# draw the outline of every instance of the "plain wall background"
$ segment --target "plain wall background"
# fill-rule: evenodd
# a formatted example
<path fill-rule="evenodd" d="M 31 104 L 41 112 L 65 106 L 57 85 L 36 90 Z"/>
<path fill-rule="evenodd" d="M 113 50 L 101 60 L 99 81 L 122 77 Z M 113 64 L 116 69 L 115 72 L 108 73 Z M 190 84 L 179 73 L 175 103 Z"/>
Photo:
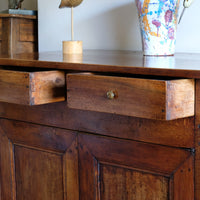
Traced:
<path fill-rule="evenodd" d="M 4 10 L 8 9 L 8 1 L 6 0 L 0 0 L 0 10 Z"/>
<path fill-rule="evenodd" d="M 22 9 L 33 10 L 37 10 L 37 0 L 24 0 L 22 4 Z"/>
<path fill-rule="evenodd" d="M 75 40 L 82 40 L 84 49 L 101 49 L 132 50 L 137 51 L 142 49 L 141 43 L 139 26 L 136 7 L 134 0 L 84 0 L 80 6 L 74 9 L 74 18 Z M 69 8 L 58 9 L 61 0 L 24 0 L 22 8 L 36 10 L 38 7 L 39 29 L 39 51 L 53 51 L 62 49 L 62 40 L 70 40 L 70 17 L 71 13 Z M 196 52 L 200 53 L 200 11 L 199 13 L 200 5 L 200 0 L 195 0 L 192 6 L 188 9 L 187 9 L 180 25 L 178 25 L 176 52 Z M 8 8 L 8 0 L 0 0 L 0 10 L 4 10 Z M 182 11 L 182 0 L 181 2 L 179 11 Z"/>
<path fill-rule="evenodd" d="M 83 40 L 83 49 L 102 49 L 125 50 L 131 50 L 138 51 L 142 50 L 141 40 L 136 6 L 134 0 L 84 0 L 82 4 L 74 9 L 74 22 L 75 40 Z M 60 0 L 38 0 L 39 24 L 39 51 L 51 51 L 62 50 L 62 40 L 70 40 L 70 22 L 71 10 L 68 8 L 59 9 Z M 191 7 L 187 9 L 181 23 L 178 26 L 176 52 L 200 52 L 200 7 L 200 0 L 195 0 Z M 182 0 L 181 1 L 179 12 L 182 11 Z"/>

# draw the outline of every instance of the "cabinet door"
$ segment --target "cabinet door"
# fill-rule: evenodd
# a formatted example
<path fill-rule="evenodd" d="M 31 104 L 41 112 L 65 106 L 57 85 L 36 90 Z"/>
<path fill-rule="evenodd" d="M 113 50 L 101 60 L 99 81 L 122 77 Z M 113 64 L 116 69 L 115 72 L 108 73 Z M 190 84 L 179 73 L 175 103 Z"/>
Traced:
<path fill-rule="evenodd" d="M 77 138 L 76 133 L 64 130 L 25 123 L 21 122 L 5 120 L 1 119 L 0 122 L 0 199 L 5 200 L 79 200 L 78 183 L 78 167 Z"/>
<path fill-rule="evenodd" d="M 81 135 L 78 137 L 79 149 L 79 158 L 80 192 L 81 200 L 144 200 L 194 200 L 194 187 L 193 156 L 191 151 L 168 147 L 126 140 L 122 140 L 88 135 Z"/>

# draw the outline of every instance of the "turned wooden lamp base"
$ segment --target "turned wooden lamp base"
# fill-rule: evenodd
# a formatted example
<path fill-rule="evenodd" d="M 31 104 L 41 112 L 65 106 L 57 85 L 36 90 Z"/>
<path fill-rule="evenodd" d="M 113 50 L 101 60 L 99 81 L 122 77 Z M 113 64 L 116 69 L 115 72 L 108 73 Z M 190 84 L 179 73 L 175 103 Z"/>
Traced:
<path fill-rule="evenodd" d="M 63 41 L 63 54 L 82 54 L 83 50 L 82 45 L 82 41 Z"/>

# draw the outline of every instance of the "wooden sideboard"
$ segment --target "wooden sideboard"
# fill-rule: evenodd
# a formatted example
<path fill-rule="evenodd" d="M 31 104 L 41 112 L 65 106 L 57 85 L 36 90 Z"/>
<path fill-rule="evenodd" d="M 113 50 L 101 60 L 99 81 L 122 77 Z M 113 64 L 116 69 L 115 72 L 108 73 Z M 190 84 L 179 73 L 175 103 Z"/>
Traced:
<path fill-rule="evenodd" d="M 33 15 L 29 15 L 9 14 L 0 14 L 0 54 L 8 54 L 12 56 L 14 54 L 18 53 L 37 52 L 38 50 L 38 41 L 37 20 L 37 16 Z"/>
<path fill-rule="evenodd" d="M 84 51 L 83 56 L 64 57 L 60 52 L 25 54 L 18 54 L 11 57 L 0 55 L 0 200 L 7 200 L 124 200 L 200 200 L 200 54 L 177 54 L 173 57 L 143 57 L 141 52 L 121 51 L 94 51 Z"/>

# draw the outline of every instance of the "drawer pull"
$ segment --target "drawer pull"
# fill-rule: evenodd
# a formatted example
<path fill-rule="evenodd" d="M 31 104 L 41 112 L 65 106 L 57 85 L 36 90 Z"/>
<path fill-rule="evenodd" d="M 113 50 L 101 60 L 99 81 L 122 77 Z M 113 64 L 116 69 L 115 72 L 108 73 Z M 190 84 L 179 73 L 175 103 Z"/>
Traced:
<path fill-rule="evenodd" d="M 107 94 L 107 98 L 111 100 L 117 97 L 116 96 L 116 95 L 114 91 L 108 91 Z"/>

